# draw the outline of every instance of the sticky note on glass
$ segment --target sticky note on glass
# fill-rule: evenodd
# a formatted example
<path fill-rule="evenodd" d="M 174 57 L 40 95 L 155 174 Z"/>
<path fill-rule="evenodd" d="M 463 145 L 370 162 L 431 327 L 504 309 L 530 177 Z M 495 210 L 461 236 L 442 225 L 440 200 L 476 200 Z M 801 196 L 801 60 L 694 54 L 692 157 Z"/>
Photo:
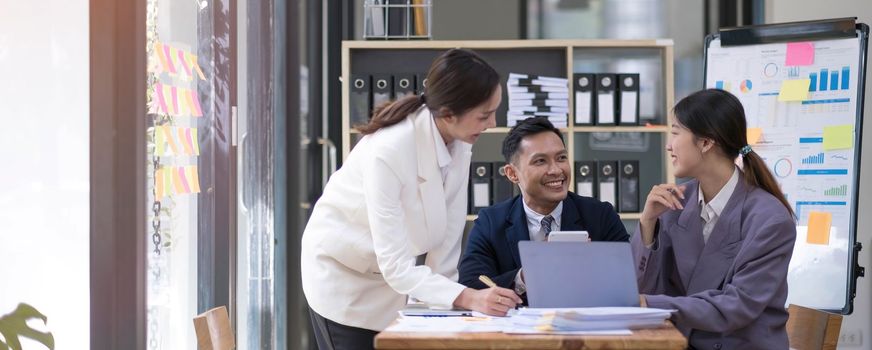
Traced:
<path fill-rule="evenodd" d="M 762 128 L 747 128 L 746 132 L 747 134 L 747 140 L 749 145 L 754 145 L 758 143 L 762 135 Z"/>
<path fill-rule="evenodd" d="M 838 125 L 836 126 L 829 126 L 824 128 L 823 139 L 823 149 L 827 151 L 831 150 L 848 149 L 853 147 L 854 134 L 853 136 L 854 129 L 854 125 Z"/>
<path fill-rule="evenodd" d="M 832 214 L 828 212 L 820 212 L 812 211 L 809 213 L 808 224 L 807 243 L 811 244 L 828 245 L 832 220 Z"/>
<path fill-rule="evenodd" d="M 796 43 L 788 43 L 787 46 L 786 66 L 803 66 L 812 65 L 814 62 L 814 53 L 815 51 L 813 42 L 800 42 Z"/>
<path fill-rule="evenodd" d="M 798 79 L 796 80 L 783 80 L 781 88 L 778 97 L 778 101 L 786 102 L 797 101 L 804 101 L 808 99 L 810 83 L 810 79 Z"/>

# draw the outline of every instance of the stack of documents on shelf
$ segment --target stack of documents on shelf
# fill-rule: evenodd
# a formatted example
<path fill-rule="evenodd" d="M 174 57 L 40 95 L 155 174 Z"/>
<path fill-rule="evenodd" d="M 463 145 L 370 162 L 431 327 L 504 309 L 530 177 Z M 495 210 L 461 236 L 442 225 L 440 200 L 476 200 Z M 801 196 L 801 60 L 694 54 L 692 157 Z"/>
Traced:
<path fill-rule="evenodd" d="M 651 308 L 629 307 L 597 307 L 593 308 L 531 308 L 521 309 L 509 319 L 513 327 L 511 333 L 554 333 L 604 331 L 625 331 L 631 329 L 656 328 L 662 326 L 665 320 L 669 318 L 674 310 L 670 310 Z"/>
<path fill-rule="evenodd" d="M 519 121 L 532 117 L 546 117 L 556 127 L 567 127 L 568 123 L 569 103 L 569 79 L 562 78 L 510 73 L 507 86 L 509 106 L 507 116 L 507 126 L 512 127 Z"/>

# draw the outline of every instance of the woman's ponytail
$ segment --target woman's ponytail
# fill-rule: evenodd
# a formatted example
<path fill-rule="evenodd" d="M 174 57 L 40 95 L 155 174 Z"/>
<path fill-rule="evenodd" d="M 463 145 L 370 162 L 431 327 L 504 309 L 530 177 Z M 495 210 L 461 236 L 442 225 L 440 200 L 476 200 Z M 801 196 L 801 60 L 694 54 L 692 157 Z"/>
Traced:
<path fill-rule="evenodd" d="M 752 151 L 742 156 L 743 162 L 743 169 L 745 176 L 746 183 L 763 189 L 777 198 L 788 210 L 792 216 L 796 216 L 793 210 L 780 188 L 776 180 L 763 160 L 754 152 Z"/>

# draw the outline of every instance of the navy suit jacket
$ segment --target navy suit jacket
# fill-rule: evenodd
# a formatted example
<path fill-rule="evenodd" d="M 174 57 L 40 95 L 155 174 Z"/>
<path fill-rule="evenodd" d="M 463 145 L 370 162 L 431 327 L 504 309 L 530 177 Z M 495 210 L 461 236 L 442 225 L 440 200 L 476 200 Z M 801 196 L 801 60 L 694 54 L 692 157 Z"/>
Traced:
<path fill-rule="evenodd" d="M 521 195 L 481 210 L 470 233 L 464 255 L 459 266 L 459 282 L 471 288 L 478 289 L 488 288 L 478 278 L 481 274 L 490 277 L 498 286 L 510 289 L 514 288 L 514 279 L 521 265 L 518 242 L 531 239 Z M 629 241 L 629 236 L 620 218 L 610 204 L 592 198 L 579 196 L 571 191 L 563 202 L 560 231 L 587 231 L 592 241 Z"/>

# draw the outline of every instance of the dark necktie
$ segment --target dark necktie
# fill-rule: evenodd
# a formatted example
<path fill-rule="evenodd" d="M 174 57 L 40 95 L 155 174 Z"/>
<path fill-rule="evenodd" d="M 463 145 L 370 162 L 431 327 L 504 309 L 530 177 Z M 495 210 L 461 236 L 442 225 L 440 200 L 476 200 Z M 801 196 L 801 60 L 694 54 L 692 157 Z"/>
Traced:
<path fill-rule="evenodd" d="M 551 216 L 549 215 L 544 217 L 541 221 L 541 230 L 546 240 L 552 230 L 552 224 L 554 220 L 555 219 Z"/>

